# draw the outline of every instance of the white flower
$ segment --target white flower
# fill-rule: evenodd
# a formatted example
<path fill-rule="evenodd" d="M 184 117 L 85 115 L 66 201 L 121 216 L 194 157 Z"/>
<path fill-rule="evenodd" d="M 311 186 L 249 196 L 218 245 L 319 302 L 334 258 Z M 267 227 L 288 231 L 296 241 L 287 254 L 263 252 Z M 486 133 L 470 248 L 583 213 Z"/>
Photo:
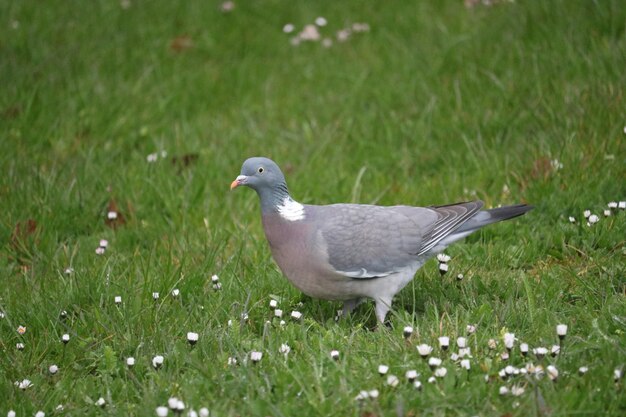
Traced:
<path fill-rule="evenodd" d="M 437 260 L 441 263 L 445 263 L 449 262 L 451 258 L 449 255 L 442 253 L 441 253 L 437 255 Z"/>
<path fill-rule="evenodd" d="M 13 410 L 9 410 L 7 414 L 7 417 L 16 417 L 16 412 Z"/>
<path fill-rule="evenodd" d="M 330 38 L 324 38 L 322 41 L 322 45 L 327 48 L 331 47 L 333 43 L 333 40 Z"/>
<path fill-rule="evenodd" d="M 163 365 L 164 361 L 164 357 L 160 355 L 157 355 L 153 357 L 152 362 L 153 367 L 156 369 L 160 368 Z"/>
<path fill-rule="evenodd" d="M 286 322 L 283 320 L 280 320 L 279 324 L 282 328 L 283 327 L 286 325 Z"/>
<path fill-rule="evenodd" d="M 273 309 L 277 308 L 278 304 L 277 300 L 271 299 L 269 303 L 270 308 Z"/>
<path fill-rule="evenodd" d="M 412 334 L 414 330 L 413 327 L 409 326 L 405 326 L 403 330 L 403 334 L 405 338 L 409 338 Z"/>
<path fill-rule="evenodd" d="M 487 344 L 488 344 L 489 349 L 494 350 L 496 349 L 497 345 L 497 341 L 495 339 L 491 338 L 492 339 L 489 339 Z"/>
<path fill-rule="evenodd" d="M 589 210 L 585 210 L 583 213 L 584 218 L 587 219 L 591 216 L 591 211 Z"/>
<path fill-rule="evenodd" d="M 378 367 L 378 372 L 381 376 L 386 374 L 388 372 L 389 368 L 389 366 L 380 364 Z"/>
<path fill-rule="evenodd" d="M 408 370 L 405 374 L 405 376 L 409 382 L 416 380 L 419 375 L 416 370 Z"/>
<path fill-rule="evenodd" d="M 351 29 L 343 29 L 339 31 L 338 31 L 336 35 L 339 42 L 343 42 L 347 41 L 351 34 Z"/>
<path fill-rule="evenodd" d="M 581 376 L 587 373 L 589 369 L 587 366 L 582 366 L 580 367 L 579 367 L 578 371 Z"/>
<path fill-rule="evenodd" d="M 188 332 L 187 335 L 187 339 L 189 343 L 189 344 L 193 345 L 196 344 L 199 338 L 199 337 L 198 333 L 192 332 Z"/>
<path fill-rule="evenodd" d="M 445 336 L 442 336 L 438 338 L 439 344 L 441 349 L 446 350 L 448 349 L 449 345 L 449 337 Z"/>
<path fill-rule="evenodd" d="M 356 32 L 368 32 L 370 29 L 369 25 L 366 23 L 354 23 L 352 26 L 353 31 Z"/>
<path fill-rule="evenodd" d="M 213 283 L 215 283 L 219 281 L 219 276 L 215 274 L 214 273 L 211 277 L 212 284 Z"/>
<path fill-rule="evenodd" d="M 501 360 L 506 361 L 508 360 L 510 356 L 508 352 L 509 351 L 506 351 L 502 352 L 500 356 L 501 358 Z"/>
<path fill-rule="evenodd" d="M 183 401 L 179 399 L 176 404 L 176 408 L 175 409 L 178 413 L 182 412 L 185 408 L 185 405 Z"/>
<path fill-rule="evenodd" d="M 436 382 L 436 378 L 434 376 L 430 376 L 432 377 L 429 377 L 427 381 L 432 384 Z"/>
<path fill-rule="evenodd" d="M 263 353 L 259 351 L 252 351 L 250 354 L 250 358 L 252 362 L 256 363 L 262 360 Z"/>
<path fill-rule="evenodd" d="M 25 348 L 25 344 L 21 342 L 17 342 L 19 343 L 16 343 L 16 349 L 20 351 L 24 350 Z"/>
<path fill-rule="evenodd" d="M 51 375 L 55 375 L 59 370 L 58 366 L 54 364 L 49 367 L 49 372 Z"/>
<path fill-rule="evenodd" d="M 461 273 L 459 273 L 456 278 L 457 278 L 458 281 L 460 281 L 464 279 L 464 275 Z"/>
<path fill-rule="evenodd" d="M 115 211 L 109 211 L 108 210 L 107 217 L 109 220 L 113 220 L 117 219 L 118 215 L 119 214 Z"/>
<path fill-rule="evenodd" d="M 365 390 L 361 390 L 357 395 L 355 398 L 356 401 L 362 401 L 368 398 L 369 398 L 369 392 Z"/>
<path fill-rule="evenodd" d="M 105 398 L 101 397 L 93 404 L 100 407 L 104 407 L 106 404 Z"/>
<path fill-rule="evenodd" d="M 540 359 L 548 353 L 548 349 L 544 347 L 538 347 L 533 349 L 533 353 Z"/>
<path fill-rule="evenodd" d="M 23 380 L 16 383 L 19 389 L 24 390 L 33 386 L 32 382 L 28 379 L 23 379 Z"/>
<path fill-rule="evenodd" d="M 506 373 L 505 369 L 501 369 L 498 373 L 499 376 L 503 379 L 505 379 L 508 375 Z"/>
<path fill-rule="evenodd" d="M 618 204 L 619 209 L 625 210 L 626 208 L 626 201 L 620 201 Z"/>
<path fill-rule="evenodd" d="M 400 382 L 398 378 L 394 375 L 390 375 L 387 377 L 386 384 L 392 387 L 396 387 L 399 383 Z"/>
<path fill-rule="evenodd" d="M 592 225 L 598 222 L 599 221 L 599 217 L 597 215 L 593 214 L 589 216 L 588 221 L 589 224 Z"/>
<path fill-rule="evenodd" d="M 108 246 L 108 241 L 105 239 L 101 239 L 99 243 L 99 247 L 100 247 L 104 249 L 106 249 Z"/>
<path fill-rule="evenodd" d="M 202 417 L 209 417 L 210 414 L 209 411 L 206 407 L 201 407 L 199 411 L 199 416 Z"/>
<path fill-rule="evenodd" d="M 35 413 L 35 417 L 45 417 L 45 412 L 44 412 L 40 410 Z"/>
<path fill-rule="evenodd" d="M 417 381 L 414 381 L 413 385 L 416 390 L 421 390 L 422 388 L 422 384 L 421 382 L 416 380 Z"/>
<path fill-rule="evenodd" d="M 466 326 L 466 330 L 468 334 L 472 334 L 476 332 L 476 326 L 471 324 L 469 324 Z"/>
<path fill-rule="evenodd" d="M 520 352 L 522 353 L 525 357 L 529 350 L 529 345 L 526 343 L 521 343 L 520 346 Z"/>
<path fill-rule="evenodd" d="M 179 399 L 175 397 L 172 397 L 168 399 L 168 407 L 173 410 L 176 410 Z"/>
<path fill-rule="evenodd" d="M 135 358 L 133 357 L 129 357 L 126 359 L 126 363 L 128 367 L 131 367 L 135 365 Z"/>
<path fill-rule="evenodd" d="M 470 370 L 470 361 L 467 359 L 462 359 L 460 363 L 462 369 Z"/>
<path fill-rule="evenodd" d="M 606 209 L 603 211 L 603 215 L 606 217 L 612 216 L 611 215 L 611 211 L 610 209 Z"/>
<path fill-rule="evenodd" d="M 180 294 L 180 290 L 176 288 L 174 289 L 173 289 L 171 293 L 172 297 L 177 298 Z"/>
<path fill-rule="evenodd" d="M 455 362 L 459 360 L 460 358 L 460 356 L 456 353 L 451 353 L 450 358 L 451 360 Z"/>
<path fill-rule="evenodd" d="M 507 333 L 509 332 L 505 333 L 503 337 L 504 341 L 504 346 L 505 344 L 506 349 L 510 350 L 513 349 L 515 341 L 515 335 L 512 333 Z"/>
<path fill-rule="evenodd" d="M 340 354 L 338 350 L 331 350 L 330 355 L 330 357 L 334 360 L 338 360 Z"/>
<path fill-rule="evenodd" d="M 222 286 L 220 282 L 218 282 L 212 285 L 213 290 L 218 291 L 222 289 Z"/>
<path fill-rule="evenodd" d="M 289 345 L 285 343 L 282 343 L 279 349 L 279 353 L 281 353 L 285 355 L 286 356 L 290 353 L 291 349 Z"/>
<path fill-rule="evenodd" d="M 158 158 L 158 154 L 156 153 L 150 153 L 152 154 L 148 154 L 146 158 L 147 162 L 152 163 L 156 162 Z"/>
<path fill-rule="evenodd" d="M 70 335 L 68 334 L 63 334 L 61 339 L 64 344 L 67 344 L 70 340 Z"/>
<path fill-rule="evenodd" d="M 122 303 L 122 297 L 120 296 L 115 296 L 114 299 L 115 304 L 119 304 L 118 305 Z"/>
<path fill-rule="evenodd" d="M 65 269 L 64 272 L 67 275 L 72 275 L 70 274 L 74 273 L 74 269 L 71 267 L 69 267 Z"/>
<path fill-rule="evenodd" d="M 551 348 L 551 354 L 553 357 L 557 356 L 560 352 L 560 346 L 558 345 L 553 345 Z"/>
<path fill-rule="evenodd" d="M 568 219 L 570 223 L 574 224 L 576 221 L 575 217 L 571 216 L 569 216 Z"/>
<path fill-rule="evenodd" d="M 275 309 L 274 312 L 275 317 L 280 317 L 278 318 L 282 317 L 283 311 L 280 309 Z"/>
<path fill-rule="evenodd" d="M 292 311 L 290 315 L 292 319 L 296 320 L 300 320 L 302 317 L 302 313 L 298 311 Z"/>
<path fill-rule="evenodd" d="M 513 366 L 509 365 L 505 367 L 504 370 L 507 376 L 513 375 L 515 372 L 515 368 Z"/>
<path fill-rule="evenodd" d="M 417 346 L 416 347 L 416 348 L 420 356 L 425 357 L 431 354 L 431 353 L 433 349 L 432 347 L 426 344 L 421 344 Z"/>
<path fill-rule="evenodd" d="M 509 389 L 505 386 L 501 386 L 499 389 L 499 394 L 504 396 L 509 394 Z"/>
<path fill-rule="evenodd" d="M 295 30 L 295 26 L 293 24 L 289 23 L 288 23 L 283 26 L 283 32 L 286 33 L 291 33 Z"/>
<path fill-rule="evenodd" d="M 441 275 L 443 275 L 448 272 L 449 267 L 448 264 L 444 263 L 440 263 L 439 266 L 439 271 Z"/>
<path fill-rule="evenodd" d="M 320 16 L 315 19 L 315 24 L 320 27 L 326 26 L 327 24 L 327 20 L 323 17 Z"/>
<path fill-rule="evenodd" d="M 158 300 L 160 296 L 159 293 L 160 292 L 154 292 L 152 293 L 152 297 L 154 300 Z"/>
<path fill-rule="evenodd" d="M 105 252 L 105 248 L 99 247 L 97 249 L 96 247 L 95 253 L 98 255 L 103 255 Z"/>
<path fill-rule="evenodd" d="M 567 325 L 563 324 L 558 324 L 556 327 L 556 332 L 559 338 L 563 338 L 567 335 L 568 327 Z"/>
<path fill-rule="evenodd" d="M 316 41 L 320 40 L 320 34 L 316 26 L 311 24 L 307 24 L 304 28 L 298 35 L 301 40 L 306 41 Z"/>
<path fill-rule="evenodd" d="M 471 352 L 470 348 L 463 348 L 459 349 L 459 357 L 463 358 L 464 357 L 471 357 Z"/>
<path fill-rule="evenodd" d="M 622 370 L 620 368 L 616 368 L 613 373 L 614 377 L 614 381 L 617 382 L 622 379 L 623 374 Z"/>
<path fill-rule="evenodd" d="M 553 170 L 557 171 L 563 168 L 563 164 L 557 159 L 555 159 L 550 161 L 552 166 Z"/>
<path fill-rule="evenodd" d="M 458 337 L 457 340 L 457 346 L 462 349 L 462 348 L 466 348 L 467 344 L 467 339 L 464 337 Z"/>
<path fill-rule="evenodd" d="M 60 313 L 60 318 L 63 319 L 67 318 L 68 313 L 67 312 L 66 310 L 62 310 Z"/>
<path fill-rule="evenodd" d="M 229 357 L 227 363 L 230 367 L 231 366 L 237 365 L 238 360 L 234 357 Z"/>
<path fill-rule="evenodd" d="M 607 206 L 608 206 L 609 209 L 614 209 L 618 208 L 618 203 L 616 201 L 612 201 L 610 202 L 609 202 Z"/>
<path fill-rule="evenodd" d="M 441 365 L 442 361 L 441 359 L 435 357 L 431 357 L 428 361 L 428 365 L 432 368 L 433 368 L 437 367 Z"/>
<path fill-rule="evenodd" d="M 167 417 L 169 412 L 169 410 L 167 407 L 163 406 L 160 406 L 156 408 L 156 411 L 157 417 Z"/>
<path fill-rule="evenodd" d="M 445 377 L 447 373 L 447 369 L 445 367 L 441 367 L 436 369 L 435 368 L 434 375 L 436 377 L 441 378 Z"/>
<path fill-rule="evenodd" d="M 373 389 L 368 392 L 370 398 L 377 399 L 379 395 L 379 391 L 377 389 Z"/>
<path fill-rule="evenodd" d="M 554 381 L 558 378 L 559 374 L 559 372 L 556 367 L 552 365 L 548 365 L 546 369 L 548 376 L 550 379 L 550 380 Z"/>

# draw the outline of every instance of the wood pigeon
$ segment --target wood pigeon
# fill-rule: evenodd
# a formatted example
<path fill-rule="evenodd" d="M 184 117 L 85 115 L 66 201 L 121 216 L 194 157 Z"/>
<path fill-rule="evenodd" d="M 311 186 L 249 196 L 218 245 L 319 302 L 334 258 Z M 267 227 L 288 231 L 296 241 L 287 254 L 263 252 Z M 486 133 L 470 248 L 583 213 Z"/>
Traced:
<path fill-rule="evenodd" d="M 403 206 L 383 206 L 356 204 L 302 205 L 290 196 L 284 175 L 276 163 L 266 157 L 253 157 L 244 161 L 240 174 L 230 185 L 231 190 L 239 186 L 246 186 L 255 190 L 260 198 L 263 228 L 274 258 L 283 273 L 294 286 L 309 296 L 322 299 L 343 301 L 343 314 L 349 314 L 363 299 L 374 299 L 377 319 L 382 323 L 390 309 L 393 297 L 412 280 L 417 270 L 430 258 L 444 250 L 447 246 L 489 224 L 523 215 L 533 207 L 523 204 L 484 210 L 482 200 L 441 206 L 421 207 Z"/>

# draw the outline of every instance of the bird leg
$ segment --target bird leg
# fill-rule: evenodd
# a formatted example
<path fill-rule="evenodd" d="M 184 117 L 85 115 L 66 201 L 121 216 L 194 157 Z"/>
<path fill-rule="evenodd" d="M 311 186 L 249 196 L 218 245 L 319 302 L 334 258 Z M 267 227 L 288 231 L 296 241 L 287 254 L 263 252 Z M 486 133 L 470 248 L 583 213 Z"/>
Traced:
<path fill-rule="evenodd" d="M 342 312 L 342 317 L 346 317 L 348 315 L 359 305 L 366 300 L 363 298 L 354 298 L 356 299 L 347 300 L 344 302 Z"/>
<path fill-rule="evenodd" d="M 379 323 L 384 325 L 385 321 L 385 318 L 387 314 L 391 307 L 392 299 L 391 297 L 383 297 L 375 299 L 375 313 Z"/>

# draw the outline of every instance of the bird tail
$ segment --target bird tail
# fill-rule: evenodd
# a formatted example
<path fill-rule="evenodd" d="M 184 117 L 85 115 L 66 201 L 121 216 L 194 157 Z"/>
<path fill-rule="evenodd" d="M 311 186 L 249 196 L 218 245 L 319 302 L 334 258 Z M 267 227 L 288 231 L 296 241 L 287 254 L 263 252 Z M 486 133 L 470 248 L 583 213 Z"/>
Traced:
<path fill-rule="evenodd" d="M 525 204 L 515 205 L 502 207 L 481 211 L 460 226 L 455 232 L 455 234 L 460 233 L 472 232 L 487 225 L 501 221 L 506 220 L 520 216 L 533 209 L 535 207 Z"/>

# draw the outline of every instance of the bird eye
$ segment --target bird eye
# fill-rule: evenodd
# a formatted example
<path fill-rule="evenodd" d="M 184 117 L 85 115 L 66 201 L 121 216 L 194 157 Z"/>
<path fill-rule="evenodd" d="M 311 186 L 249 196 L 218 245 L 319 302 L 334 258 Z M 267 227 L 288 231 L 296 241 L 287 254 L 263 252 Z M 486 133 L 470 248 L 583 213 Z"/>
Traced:
<path fill-rule="evenodd" d="M 263 167 L 259 167 L 258 169 L 258 173 L 260 173 L 260 174 L 264 172 L 264 168 Z"/>

